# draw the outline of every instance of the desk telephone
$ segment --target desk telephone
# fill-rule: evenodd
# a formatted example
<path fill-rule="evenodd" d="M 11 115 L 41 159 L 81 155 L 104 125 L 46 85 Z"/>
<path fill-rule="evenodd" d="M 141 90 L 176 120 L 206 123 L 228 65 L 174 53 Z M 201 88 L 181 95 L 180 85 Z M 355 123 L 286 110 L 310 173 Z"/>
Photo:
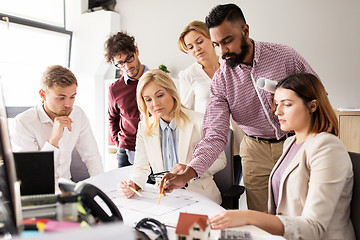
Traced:
<path fill-rule="evenodd" d="M 63 192 L 68 193 L 75 193 L 80 196 L 80 200 L 83 206 L 87 213 L 92 215 L 96 220 L 101 222 L 124 221 L 121 214 L 116 206 L 112 201 L 105 193 L 95 186 L 91 184 L 85 183 L 80 183 L 77 185 L 70 181 L 59 181 L 59 187 Z M 107 209 L 103 209 L 103 207 L 99 205 L 99 200 L 105 203 Z"/>
<path fill-rule="evenodd" d="M 65 180 L 61 179 L 59 182 L 59 187 L 63 193 L 75 193 L 80 196 L 81 202 L 87 213 L 91 215 L 97 220 L 104 222 L 119 221 L 123 221 L 122 216 L 115 204 L 112 201 L 105 193 L 98 188 L 93 185 L 86 183 L 82 183 L 76 184 L 70 181 Z M 137 239 L 143 240 L 147 240 L 152 239 L 142 230 L 145 229 L 150 230 L 157 236 L 156 240 L 168 240 L 167 231 L 166 226 L 157 220 L 150 218 L 144 218 L 137 223 L 134 227 L 136 231 L 137 235 Z M 98 202 L 97 197 L 104 201 L 108 209 L 111 213 L 110 215 L 106 212 L 110 212 L 103 209 Z"/>
<path fill-rule="evenodd" d="M 116 206 L 108 196 L 102 191 L 98 188 L 93 185 L 85 183 L 86 184 L 82 183 L 74 189 L 81 197 L 81 201 L 86 211 L 94 216 L 94 217 L 102 222 L 123 221 L 122 215 L 121 214 Z M 97 201 L 97 197 L 101 199 L 105 203 L 107 207 L 110 211 L 109 213 L 102 208 Z"/>

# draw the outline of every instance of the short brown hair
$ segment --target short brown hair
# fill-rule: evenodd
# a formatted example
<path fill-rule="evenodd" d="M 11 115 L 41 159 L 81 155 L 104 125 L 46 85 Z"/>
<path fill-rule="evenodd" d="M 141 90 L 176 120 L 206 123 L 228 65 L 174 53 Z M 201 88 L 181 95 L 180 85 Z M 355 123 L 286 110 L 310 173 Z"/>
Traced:
<path fill-rule="evenodd" d="M 338 121 L 334 110 L 331 105 L 324 87 L 320 80 L 312 74 L 308 73 L 297 73 L 286 77 L 277 84 L 276 88 L 282 88 L 291 90 L 295 92 L 295 94 L 303 100 L 305 105 L 313 100 L 317 100 L 318 104 L 317 109 L 313 112 L 311 121 L 310 133 L 317 133 L 326 132 L 331 133 L 337 136 L 339 132 L 338 125 Z"/>
<path fill-rule="evenodd" d="M 196 20 L 188 24 L 184 29 L 180 35 L 179 39 L 178 40 L 178 46 L 181 51 L 185 53 L 189 52 L 188 51 L 188 49 L 185 43 L 184 38 L 189 32 L 194 31 L 198 32 L 205 36 L 206 38 L 210 39 L 210 35 L 209 31 L 206 27 L 204 22 Z"/>
<path fill-rule="evenodd" d="M 117 56 L 120 52 L 127 53 L 134 53 L 136 50 L 135 38 L 133 36 L 129 36 L 126 32 L 119 32 L 116 34 L 114 34 L 109 37 L 105 43 L 105 52 L 106 50 L 105 56 L 106 60 L 108 63 L 112 63 L 114 57 Z"/>
<path fill-rule="evenodd" d="M 47 89 L 52 87 L 55 85 L 59 87 L 65 87 L 70 86 L 74 84 L 78 85 L 77 80 L 75 76 L 69 69 L 59 65 L 52 65 L 47 68 L 43 74 L 41 80 L 41 87 L 43 90 L 47 90 Z"/>

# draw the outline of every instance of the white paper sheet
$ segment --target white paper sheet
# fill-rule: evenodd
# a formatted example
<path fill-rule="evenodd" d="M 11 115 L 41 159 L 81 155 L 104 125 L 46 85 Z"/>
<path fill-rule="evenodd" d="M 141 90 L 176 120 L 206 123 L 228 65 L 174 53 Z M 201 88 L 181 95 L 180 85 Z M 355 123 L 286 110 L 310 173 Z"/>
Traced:
<path fill-rule="evenodd" d="M 94 177 L 84 181 L 96 186 L 106 193 L 118 208 L 122 215 L 125 225 L 132 226 L 143 218 L 147 217 L 154 218 L 168 226 L 169 239 L 175 239 L 175 230 L 180 212 L 184 212 L 207 215 L 211 217 L 224 210 L 220 205 L 197 193 L 182 189 L 178 189 L 169 194 L 161 198 L 160 204 L 157 204 L 159 196 L 159 190 L 156 186 L 148 184 L 142 192 L 142 197 L 135 195 L 129 199 L 122 197 L 117 191 L 117 184 L 128 179 L 131 171 L 131 166 L 129 167 L 120 168 Z M 238 228 L 243 231 L 250 231 L 253 238 L 253 240 L 272 239 L 276 240 L 285 239 L 279 236 L 273 236 L 266 232 L 254 226 L 245 226 Z M 217 233 L 217 229 L 212 232 L 212 239 L 216 239 Z"/>

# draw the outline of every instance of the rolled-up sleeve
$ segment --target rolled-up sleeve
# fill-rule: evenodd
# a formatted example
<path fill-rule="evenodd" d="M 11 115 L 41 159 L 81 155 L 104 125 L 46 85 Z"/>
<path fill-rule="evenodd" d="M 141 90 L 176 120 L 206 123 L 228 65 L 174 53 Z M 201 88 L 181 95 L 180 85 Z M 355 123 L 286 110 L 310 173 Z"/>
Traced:
<path fill-rule="evenodd" d="M 214 77 L 213 82 L 211 86 L 210 91 L 211 97 L 210 102 L 206 110 L 204 118 L 204 137 L 197 145 L 194 151 L 193 155 L 193 159 L 189 165 L 197 172 L 198 177 L 202 176 L 209 168 L 219 156 L 224 149 L 227 142 L 227 135 L 229 130 L 230 118 L 230 113 L 228 103 L 224 95 L 225 91 L 224 87 L 222 83 L 222 75 L 217 72 Z M 216 78 L 218 78 L 216 82 L 214 79 Z"/>

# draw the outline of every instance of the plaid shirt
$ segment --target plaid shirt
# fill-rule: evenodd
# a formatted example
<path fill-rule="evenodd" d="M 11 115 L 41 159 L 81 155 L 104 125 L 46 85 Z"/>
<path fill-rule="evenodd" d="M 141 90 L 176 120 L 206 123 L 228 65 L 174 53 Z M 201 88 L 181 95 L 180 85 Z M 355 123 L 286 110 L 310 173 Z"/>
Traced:
<path fill-rule="evenodd" d="M 253 41 L 254 45 L 254 57 L 252 66 L 241 64 L 233 68 L 228 66 L 224 62 L 214 76 L 211 85 L 211 98 L 204 117 L 204 132 L 205 136 L 197 145 L 194 151 L 193 158 L 189 165 L 197 172 L 198 176 L 202 175 L 218 157 L 220 153 L 225 147 L 227 140 L 227 135 L 229 127 L 230 113 L 234 120 L 243 130 L 248 135 L 269 139 L 274 138 L 281 139 L 286 133 L 281 130 L 277 117 L 271 113 L 271 107 L 270 100 L 272 96 L 270 92 L 256 87 L 256 80 L 262 77 L 279 82 L 283 78 L 294 73 L 307 72 L 317 75 L 304 58 L 291 47 L 279 44 Z"/>

